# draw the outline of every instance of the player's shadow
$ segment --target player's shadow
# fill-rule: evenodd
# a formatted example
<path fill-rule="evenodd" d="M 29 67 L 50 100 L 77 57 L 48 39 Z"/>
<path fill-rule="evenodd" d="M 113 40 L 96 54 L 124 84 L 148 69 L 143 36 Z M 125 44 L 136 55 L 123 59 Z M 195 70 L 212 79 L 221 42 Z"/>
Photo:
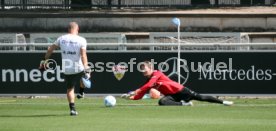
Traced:
<path fill-rule="evenodd" d="M 20 117 L 24 118 L 33 117 L 57 117 L 70 116 L 67 114 L 39 114 L 35 115 L 0 115 L 0 117 L 8 117 L 6 118 L 12 117 L 10 118 L 15 117 L 21 118 Z"/>

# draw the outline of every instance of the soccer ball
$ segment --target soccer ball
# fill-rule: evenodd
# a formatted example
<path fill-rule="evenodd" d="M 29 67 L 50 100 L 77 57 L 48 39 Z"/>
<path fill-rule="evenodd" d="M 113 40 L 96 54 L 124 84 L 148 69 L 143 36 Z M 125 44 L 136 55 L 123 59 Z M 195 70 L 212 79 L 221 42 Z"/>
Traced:
<path fill-rule="evenodd" d="M 110 96 L 106 96 L 104 99 L 104 103 L 106 107 L 112 107 L 116 105 L 116 100 L 114 96 L 108 95 Z"/>

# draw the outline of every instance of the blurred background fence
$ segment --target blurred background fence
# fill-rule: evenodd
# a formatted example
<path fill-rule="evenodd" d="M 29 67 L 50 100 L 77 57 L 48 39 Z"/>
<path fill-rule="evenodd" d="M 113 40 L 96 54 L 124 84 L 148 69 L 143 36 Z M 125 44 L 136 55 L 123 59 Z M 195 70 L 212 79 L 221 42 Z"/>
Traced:
<path fill-rule="evenodd" d="M 81 9 L 104 8 L 153 8 L 157 7 L 172 8 L 184 8 L 188 7 L 207 6 L 205 7 L 211 6 L 209 7 L 216 6 L 254 6 L 258 5 L 263 6 L 270 6 L 275 5 L 275 0 L 0 0 L 0 7 L 2 10 L 9 9 L 21 9 L 25 10 L 34 9 Z"/>
<path fill-rule="evenodd" d="M 259 33 L 245 33 L 235 32 L 229 33 L 215 32 L 211 33 L 201 32 L 181 32 L 180 38 L 181 50 L 186 51 L 253 51 L 261 51 L 276 50 L 276 34 L 274 33 L 267 34 Z M 177 33 L 171 32 L 152 32 L 148 33 L 144 33 L 144 38 L 138 38 L 134 39 L 130 37 L 128 33 L 81 33 L 80 36 L 86 38 L 88 45 L 86 49 L 96 51 L 106 51 L 108 50 L 114 52 L 119 51 L 176 51 L 178 43 L 177 37 Z M 31 52 L 36 51 L 41 51 L 45 52 L 49 46 L 55 42 L 58 37 L 62 35 L 62 33 L 32 33 L 28 34 L 0 33 L 0 52 L 21 51 Z M 253 37 L 257 35 L 259 37 Z"/>

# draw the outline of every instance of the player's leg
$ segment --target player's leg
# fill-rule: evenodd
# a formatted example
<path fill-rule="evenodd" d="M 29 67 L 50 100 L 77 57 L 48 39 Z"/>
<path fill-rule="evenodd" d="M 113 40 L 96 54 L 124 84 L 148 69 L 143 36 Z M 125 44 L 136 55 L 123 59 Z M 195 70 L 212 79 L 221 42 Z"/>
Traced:
<path fill-rule="evenodd" d="M 84 89 L 85 89 L 84 85 L 80 79 L 80 83 L 79 94 L 77 96 L 78 99 L 84 98 Z"/>
<path fill-rule="evenodd" d="M 219 99 L 212 96 L 198 94 L 194 97 L 195 100 L 204 101 L 212 103 L 216 103 L 223 104 L 223 101 Z"/>
<path fill-rule="evenodd" d="M 76 112 L 75 103 L 75 97 L 74 88 L 76 85 L 79 79 L 79 74 L 73 74 L 71 75 L 65 75 L 65 78 L 67 90 L 67 97 L 69 105 L 70 111 L 70 115 L 72 115 L 73 116 L 78 114 L 77 110 Z"/>
<path fill-rule="evenodd" d="M 186 97 L 189 98 L 191 100 L 206 101 L 206 102 L 217 103 L 222 104 L 223 102 L 223 101 L 212 96 L 209 96 L 201 95 L 197 93 L 186 87 L 180 92 L 183 92 L 181 93 L 190 97 Z"/>
<path fill-rule="evenodd" d="M 175 96 L 170 95 L 162 97 L 159 101 L 159 105 L 162 106 L 191 106 L 194 105 L 190 102 L 186 103 L 187 102 L 182 101 Z"/>
<path fill-rule="evenodd" d="M 70 111 L 70 115 L 72 115 L 73 116 L 78 114 L 75 107 L 75 100 L 74 87 L 70 87 L 72 88 L 68 88 L 67 91 L 67 97 L 69 105 Z"/>
<path fill-rule="evenodd" d="M 224 101 L 215 97 L 206 95 L 202 95 L 195 92 L 186 87 L 186 88 L 183 89 L 182 93 L 191 97 L 188 99 L 193 100 L 204 101 L 212 103 L 215 103 L 227 105 L 231 105 L 234 103 L 229 101 Z"/>
<path fill-rule="evenodd" d="M 86 74 L 84 73 L 79 73 L 79 77 L 78 75 L 80 83 L 80 84 L 79 88 L 80 86 L 79 91 L 79 92 L 77 96 L 78 99 L 84 98 L 84 92 L 85 88 L 91 88 L 89 87 L 85 87 L 85 84 L 83 82 L 82 77 L 87 78 Z M 89 74 L 90 76 L 90 73 Z"/>
<path fill-rule="evenodd" d="M 168 95 L 169 96 L 165 96 L 160 99 L 158 103 L 160 103 L 158 104 L 162 106 L 167 105 L 179 105 L 179 106 L 183 104 L 179 101 L 176 101 L 172 96 Z"/>
<path fill-rule="evenodd" d="M 195 98 L 196 100 L 209 102 L 214 103 L 222 104 L 228 106 L 234 105 L 233 104 L 233 102 L 232 101 L 228 101 L 222 100 L 212 96 L 203 95 L 197 94 L 197 96 Z"/>

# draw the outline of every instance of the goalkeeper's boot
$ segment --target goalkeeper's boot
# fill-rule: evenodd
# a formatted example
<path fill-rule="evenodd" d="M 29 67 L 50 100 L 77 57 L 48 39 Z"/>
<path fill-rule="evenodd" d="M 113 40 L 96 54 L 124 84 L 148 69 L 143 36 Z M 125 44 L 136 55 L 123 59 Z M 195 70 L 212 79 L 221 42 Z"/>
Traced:
<path fill-rule="evenodd" d="M 191 101 L 187 102 L 183 101 L 180 102 L 182 102 L 182 106 L 193 106 L 193 102 Z"/>
<path fill-rule="evenodd" d="M 79 114 L 78 113 L 76 110 L 71 110 L 70 113 L 71 116 L 75 116 Z"/>
<path fill-rule="evenodd" d="M 223 105 L 228 106 L 230 106 L 234 104 L 232 101 L 223 101 Z"/>
<path fill-rule="evenodd" d="M 79 94 L 78 93 L 77 98 L 80 99 L 84 98 L 84 93 L 83 94 Z"/>

